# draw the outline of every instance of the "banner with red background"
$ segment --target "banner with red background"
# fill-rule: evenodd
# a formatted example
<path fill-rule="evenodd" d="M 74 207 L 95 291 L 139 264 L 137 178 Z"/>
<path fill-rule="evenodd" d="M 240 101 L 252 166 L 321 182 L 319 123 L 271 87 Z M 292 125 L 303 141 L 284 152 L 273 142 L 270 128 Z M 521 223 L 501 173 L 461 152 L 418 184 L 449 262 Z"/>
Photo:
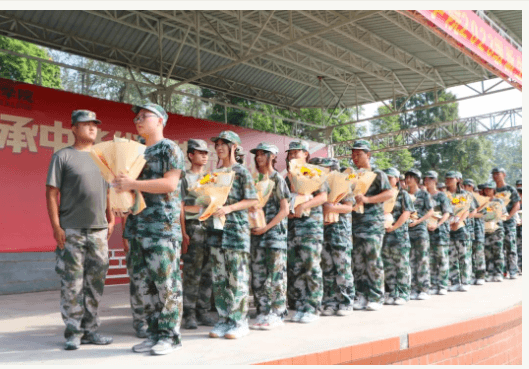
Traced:
<path fill-rule="evenodd" d="M 45 197 L 45 184 L 49 162 L 54 152 L 73 143 L 74 139 L 71 129 L 71 111 L 78 109 L 87 109 L 96 112 L 97 118 L 103 122 L 98 133 L 98 142 L 112 139 L 114 136 L 132 138 L 136 132 L 133 122 L 134 114 L 131 110 L 131 105 L 114 102 L 4 79 L 0 79 L 0 171 L 1 199 L 0 222 L 0 252 L 44 252 L 53 251 L 56 247 L 47 213 Z M 163 134 L 177 143 L 185 153 L 187 149 L 187 140 L 191 138 L 205 139 L 213 152 L 207 169 L 212 169 L 218 164 L 213 145 L 209 139 L 224 130 L 232 130 L 240 135 L 243 147 L 247 154 L 245 160 L 247 166 L 254 174 L 255 168 L 253 157 L 248 151 L 264 140 L 279 147 L 279 153 L 277 169 L 281 172 L 285 170 L 286 149 L 293 138 L 176 114 L 169 114 L 168 122 Z M 327 156 L 327 148 L 322 144 L 309 141 L 311 156 Z M 110 249 L 122 248 L 120 229 L 119 225 L 109 243 Z"/>

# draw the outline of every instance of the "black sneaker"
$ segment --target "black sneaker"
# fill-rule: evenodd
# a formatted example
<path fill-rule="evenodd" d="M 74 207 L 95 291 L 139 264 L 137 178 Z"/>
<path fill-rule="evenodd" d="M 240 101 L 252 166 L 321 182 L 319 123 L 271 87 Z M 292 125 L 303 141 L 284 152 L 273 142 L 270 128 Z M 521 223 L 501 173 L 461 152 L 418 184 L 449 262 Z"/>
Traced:
<path fill-rule="evenodd" d="M 211 326 L 211 327 L 215 326 L 216 322 L 216 319 L 212 318 L 210 314 L 205 313 L 197 312 L 196 317 L 196 321 L 198 325 L 207 326 Z"/>
<path fill-rule="evenodd" d="M 184 318 L 183 328 L 186 329 L 197 329 L 198 327 L 197 321 L 195 315 L 189 315 L 188 317 Z"/>
<path fill-rule="evenodd" d="M 81 339 L 82 338 L 73 336 L 67 339 L 65 345 L 65 350 L 76 350 L 80 348 L 81 343 Z"/>
<path fill-rule="evenodd" d="M 114 341 L 112 337 L 104 336 L 96 332 L 92 332 L 94 333 L 85 333 L 85 334 L 81 339 L 81 344 L 87 344 L 106 345 L 110 344 Z"/>

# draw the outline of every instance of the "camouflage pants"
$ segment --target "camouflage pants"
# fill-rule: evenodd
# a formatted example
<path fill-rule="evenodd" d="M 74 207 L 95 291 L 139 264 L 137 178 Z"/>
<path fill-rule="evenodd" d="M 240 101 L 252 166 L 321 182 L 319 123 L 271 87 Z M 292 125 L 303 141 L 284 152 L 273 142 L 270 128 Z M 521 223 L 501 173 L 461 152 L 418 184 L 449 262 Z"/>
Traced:
<path fill-rule="evenodd" d="M 379 234 L 353 233 L 353 247 L 352 254 L 354 279 L 357 296 L 364 296 L 370 302 L 378 302 L 383 303 L 385 291 L 384 280 L 384 266 L 381 254 L 382 248 L 383 234 Z"/>
<path fill-rule="evenodd" d="M 491 233 L 486 233 L 485 238 L 485 242 L 484 246 L 486 266 L 486 271 L 488 276 L 503 276 L 503 273 L 505 261 L 504 260 L 503 243 L 504 233 L 501 228 Z"/>
<path fill-rule="evenodd" d="M 323 280 L 323 294 L 322 303 L 323 307 L 331 307 L 337 310 L 348 306 L 354 303 L 355 292 L 354 279 L 351 266 L 351 248 L 343 248 L 333 247 L 330 242 L 324 242 L 321 257 L 321 264 Z"/>
<path fill-rule="evenodd" d="M 485 279 L 485 271 L 486 267 L 485 258 L 484 243 L 479 241 L 474 240 L 472 244 L 472 270 L 474 278 L 479 279 Z"/>
<path fill-rule="evenodd" d="M 467 252 L 468 240 L 457 240 L 451 239 L 449 249 L 449 278 L 452 285 L 465 284 L 470 284 L 471 265 L 469 265 Z"/>
<path fill-rule="evenodd" d="M 431 243 L 430 248 L 430 263 L 431 285 L 432 288 L 447 289 L 448 285 L 449 275 L 449 245 L 440 245 L 436 243 Z"/>
<path fill-rule="evenodd" d="M 430 277 L 429 252 L 430 242 L 428 238 L 410 235 L 411 248 L 410 253 L 411 283 L 411 290 L 419 293 L 423 292 L 428 293 L 430 285 Z"/>
<path fill-rule="evenodd" d="M 199 221 L 187 221 L 186 223 L 186 231 L 190 238 L 190 242 L 188 248 L 187 253 L 182 255 L 183 265 L 183 305 L 184 309 L 183 313 L 184 317 L 195 314 L 197 311 L 201 313 L 206 313 L 211 308 L 212 284 L 212 271 L 210 253 L 211 248 L 206 246 L 207 230 Z"/>
<path fill-rule="evenodd" d="M 251 265 L 252 287 L 257 313 L 266 315 L 273 313 L 281 317 L 287 315 L 286 301 L 287 279 L 287 254 L 286 250 L 267 247 L 252 246 L 251 251 Z"/>
<path fill-rule="evenodd" d="M 503 247 L 505 258 L 505 271 L 515 275 L 518 271 L 517 248 L 516 241 L 516 228 L 515 224 L 504 224 L 504 242 Z"/>
<path fill-rule="evenodd" d="M 245 252 L 217 247 L 211 247 L 211 251 L 210 255 L 212 267 L 213 293 L 214 294 L 215 304 L 220 319 L 226 319 L 239 324 L 247 320 L 248 307 L 249 301 L 249 280 L 250 276 L 249 269 L 249 254 Z"/>
<path fill-rule="evenodd" d="M 291 238 L 289 233 L 287 257 L 287 295 L 289 306 L 294 307 L 295 311 L 307 312 L 315 314 L 320 308 L 323 295 L 323 281 L 321 265 L 322 238 L 315 235 L 300 236 Z"/>
<path fill-rule="evenodd" d="M 174 343 L 181 342 L 180 328 L 182 317 L 182 285 L 180 273 L 180 242 L 171 239 L 159 238 L 131 238 L 129 242 L 129 247 L 131 270 L 130 279 L 137 288 L 136 296 L 142 296 L 143 308 L 147 323 L 150 336 L 157 339 L 171 337 Z"/>
<path fill-rule="evenodd" d="M 411 248 L 408 233 L 405 237 L 399 238 L 394 237 L 391 233 L 386 233 L 382 250 L 382 256 L 384 268 L 385 284 L 385 291 L 391 298 L 402 298 L 407 301 L 409 301 L 411 285 L 411 272 L 409 260 Z"/>
<path fill-rule="evenodd" d="M 518 268 L 521 274 L 522 270 L 522 236 L 521 227 L 517 227 L 517 237 L 516 241 L 517 245 L 518 267 Z"/>
<path fill-rule="evenodd" d="M 61 279 L 61 294 L 60 309 L 62 318 L 67 327 L 64 333 L 65 338 L 76 336 L 80 337 L 86 332 L 96 332 L 100 324 L 98 313 L 98 307 L 103 293 L 106 274 L 109 266 L 107 237 L 108 229 L 65 229 L 66 239 L 63 251 L 57 246 L 56 253 L 56 265 L 55 269 Z"/>
<path fill-rule="evenodd" d="M 129 287 L 131 310 L 132 310 L 133 326 L 134 330 L 138 331 L 144 327 L 147 328 L 147 318 L 146 313 L 144 308 L 145 304 L 144 300 L 144 296 L 141 290 L 140 286 L 134 278 L 130 278 Z M 132 253 L 128 252 L 126 258 L 127 269 L 129 277 L 133 275 L 133 267 L 131 258 L 131 254 Z M 130 248 L 130 242 L 129 245 Z"/>

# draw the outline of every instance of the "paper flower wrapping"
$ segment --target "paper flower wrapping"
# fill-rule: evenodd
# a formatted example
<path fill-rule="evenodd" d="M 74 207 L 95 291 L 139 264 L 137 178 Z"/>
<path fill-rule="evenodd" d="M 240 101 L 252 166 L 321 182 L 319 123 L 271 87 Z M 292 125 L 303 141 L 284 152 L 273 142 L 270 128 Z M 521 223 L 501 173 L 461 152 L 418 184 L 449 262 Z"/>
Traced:
<path fill-rule="evenodd" d="M 255 176 L 255 186 L 257 194 L 258 202 L 258 210 L 254 211 L 249 210 L 249 221 L 250 229 L 254 228 L 258 228 L 265 227 L 267 223 L 264 212 L 262 208 L 266 205 L 272 193 L 276 183 L 267 176 L 260 173 Z"/>

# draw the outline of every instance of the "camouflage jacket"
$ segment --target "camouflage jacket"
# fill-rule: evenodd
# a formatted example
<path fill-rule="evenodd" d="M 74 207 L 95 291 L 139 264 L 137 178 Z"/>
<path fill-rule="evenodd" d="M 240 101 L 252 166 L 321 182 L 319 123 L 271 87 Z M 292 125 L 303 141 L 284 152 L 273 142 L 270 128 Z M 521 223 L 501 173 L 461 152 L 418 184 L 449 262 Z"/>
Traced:
<path fill-rule="evenodd" d="M 413 203 L 409 194 L 406 190 L 401 189 L 398 194 L 396 200 L 394 207 L 391 213 L 395 224 L 396 223 L 404 211 L 408 211 L 411 213 L 415 212 L 415 208 Z M 398 239 L 406 236 L 408 232 L 408 220 L 403 225 L 392 232 L 390 232 L 394 237 Z"/>
<path fill-rule="evenodd" d="M 340 213 L 338 221 L 324 226 L 324 241 L 330 243 L 332 248 L 348 249 L 352 249 L 351 217 L 351 213 Z M 351 193 L 343 199 L 340 203 L 349 202 L 354 203 L 355 202 L 354 198 Z"/>
<path fill-rule="evenodd" d="M 515 203 L 520 201 L 521 200 L 517 191 L 513 186 L 507 184 L 507 185 L 504 186 L 496 189 L 496 194 L 503 192 L 510 192 L 511 196 L 510 195 L 510 200 L 508 204 L 506 204 L 507 213 L 510 213 Z M 503 222 L 505 226 L 514 226 L 516 223 L 514 218 L 511 218 L 511 219 Z"/>
<path fill-rule="evenodd" d="M 197 181 L 206 173 L 192 173 L 191 169 L 187 169 L 182 173 L 181 186 L 182 200 L 186 206 L 191 206 L 196 205 L 196 197 L 189 193 L 189 189 L 197 183 Z M 195 213 L 185 212 L 185 219 L 187 220 L 198 219 L 200 213 Z"/>
<path fill-rule="evenodd" d="M 426 191 L 418 189 L 416 193 L 414 194 L 415 198 L 414 205 L 415 211 L 417 212 L 418 218 L 422 217 L 429 211 L 434 207 L 430 194 Z M 414 227 L 410 227 L 409 230 L 410 238 L 415 238 L 419 237 L 423 239 L 429 239 L 427 228 L 427 223 L 428 222 L 424 221 Z"/>
<path fill-rule="evenodd" d="M 430 238 L 430 243 L 438 245 L 449 245 L 450 241 L 450 228 L 448 218 L 444 223 L 439 226 L 435 231 L 429 232 Z M 451 204 L 448 198 L 444 192 L 439 191 L 435 195 L 431 196 L 434 207 L 434 211 L 438 212 L 442 215 L 446 213 L 453 215 L 453 209 Z"/>

